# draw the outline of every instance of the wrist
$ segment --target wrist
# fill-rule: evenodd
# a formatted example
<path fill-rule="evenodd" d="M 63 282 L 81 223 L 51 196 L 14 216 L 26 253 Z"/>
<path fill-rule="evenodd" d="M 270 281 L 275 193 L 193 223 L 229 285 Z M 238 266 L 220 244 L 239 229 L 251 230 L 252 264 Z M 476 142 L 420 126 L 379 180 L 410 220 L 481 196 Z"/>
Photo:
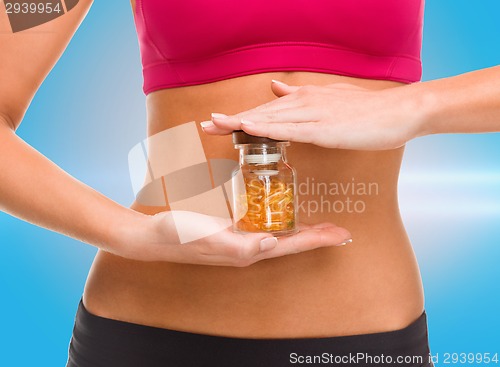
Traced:
<path fill-rule="evenodd" d="M 436 133 L 435 119 L 433 117 L 437 109 L 438 103 L 437 96 L 434 90 L 430 88 L 428 82 L 418 82 L 420 83 L 415 83 L 408 86 L 407 100 L 410 106 L 409 113 L 412 128 L 411 131 L 411 138 L 419 137 Z"/>
<path fill-rule="evenodd" d="M 119 215 L 115 216 L 109 224 L 108 231 L 105 242 L 101 248 L 108 252 L 127 257 L 127 253 L 130 251 L 131 247 L 140 245 L 140 241 L 144 239 L 148 233 L 152 233 L 151 216 L 128 208 L 123 208 L 123 210 Z"/>

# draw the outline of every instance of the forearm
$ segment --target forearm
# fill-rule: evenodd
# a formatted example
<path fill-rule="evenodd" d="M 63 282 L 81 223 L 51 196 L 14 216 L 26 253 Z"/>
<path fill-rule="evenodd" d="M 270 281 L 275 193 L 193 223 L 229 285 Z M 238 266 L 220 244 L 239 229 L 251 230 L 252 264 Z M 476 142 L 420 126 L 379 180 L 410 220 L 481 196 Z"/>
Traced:
<path fill-rule="evenodd" d="M 144 215 L 122 206 L 73 178 L 19 138 L 7 124 L 0 121 L 0 209 L 14 216 L 45 228 L 65 234 L 74 238 L 110 251 L 115 247 L 119 246 L 130 227 L 139 223 Z"/>
<path fill-rule="evenodd" d="M 415 105 L 419 135 L 442 133 L 467 133 L 500 132 L 500 66 L 493 67 L 467 73 L 452 77 L 414 84 L 408 87 L 410 93 L 408 98 L 415 98 L 420 101 Z"/>

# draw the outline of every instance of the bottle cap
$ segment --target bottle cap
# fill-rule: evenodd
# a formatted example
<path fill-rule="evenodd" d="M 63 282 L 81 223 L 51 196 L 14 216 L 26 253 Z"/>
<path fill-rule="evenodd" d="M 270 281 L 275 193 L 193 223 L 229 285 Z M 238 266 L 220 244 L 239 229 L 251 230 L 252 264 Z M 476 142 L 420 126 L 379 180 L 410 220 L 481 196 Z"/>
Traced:
<path fill-rule="evenodd" d="M 272 139 L 265 137 L 261 137 L 255 136 L 248 134 L 242 130 L 235 130 L 232 134 L 232 138 L 233 144 L 269 144 L 283 142 L 287 142 L 284 140 L 278 140 Z"/>

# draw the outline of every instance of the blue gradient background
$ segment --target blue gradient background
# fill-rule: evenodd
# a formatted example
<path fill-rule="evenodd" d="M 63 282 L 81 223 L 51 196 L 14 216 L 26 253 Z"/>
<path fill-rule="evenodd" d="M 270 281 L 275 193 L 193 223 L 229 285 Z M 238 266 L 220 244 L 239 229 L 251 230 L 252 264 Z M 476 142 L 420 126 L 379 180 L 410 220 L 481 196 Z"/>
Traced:
<path fill-rule="evenodd" d="M 425 288 L 432 353 L 459 352 L 500 352 L 500 268 L 497 263 L 500 258 L 500 134 L 478 135 L 443 135 L 420 138 L 409 143 L 401 175 L 400 194 L 401 209 L 420 264 Z M 123 205 L 128 205 L 134 200 L 128 174 L 127 155 L 130 148 L 145 136 L 145 110 L 139 53 L 130 6 L 127 1 L 97 1 L 61 59 L 38 92 L 18 133 L 24 139 L 71 174 Z M 65 364 L 76 308 L 82 293 L 85 280 L 96 250 L 91 247 L 0 213 L 0 326 L 0 366 L 61 366 Z M 500 64 L 499 27 L 500 1 L 477 1 L 428 0 L 426 6 L 423 56 L 425 80 L 445 77 Z M 24 182 L 31 185 L 36 189 L 36 182 Z"/>

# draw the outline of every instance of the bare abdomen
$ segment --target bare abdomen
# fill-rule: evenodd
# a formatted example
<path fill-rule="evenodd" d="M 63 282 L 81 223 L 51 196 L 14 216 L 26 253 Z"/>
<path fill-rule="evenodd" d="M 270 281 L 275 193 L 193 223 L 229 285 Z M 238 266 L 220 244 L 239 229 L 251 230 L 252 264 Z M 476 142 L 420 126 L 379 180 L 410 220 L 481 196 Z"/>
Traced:
<path fill-rule="evenodd" d="M 128 260 L 100 251 L 94 263 L 85 288 L 84 301 L 88 310 L 101 316 L 148 325 L 210 334 L 246 337 L 286 337 L 347 335 L 398 329 L 406 326 L 419 317 L 423 309 L 423 295 L 418 267 L 401 221 L 397 201 L 397 180 L 403 149 L 377 152 L 326 149 L 304 144 L 291 144 L 288 159 L 298 172 L 300 203 L 299 220 L 309 223 L 329 221 L 350 229 L 354 242 L 348 246 L 327 248 L 262 261 L 245 268 L 240 268 L 170 263 L 145 263 Z M 149 130 L 150 135 L 189 121 L 209 120 L 211 112 L 233 114 L 267 102 L 275 98 L 270 89 L 270 79 L 278 79 L 293 85 L 315 84 L 322 85 L 337 82 L 350 83 L 376 89 L 397 86 L 394 82 L 364 80 L 310 72 L 281 72 L 252 75 L 199 86 L 168 89 L 150 94 L 147 99 Z M 205 135 L 199 131 L 207 158 L 237 158 L 229 137 L 217 137 Z M 142 206 L 135 202 L 133 209 L 151 214 L 162 209 Z"/>

